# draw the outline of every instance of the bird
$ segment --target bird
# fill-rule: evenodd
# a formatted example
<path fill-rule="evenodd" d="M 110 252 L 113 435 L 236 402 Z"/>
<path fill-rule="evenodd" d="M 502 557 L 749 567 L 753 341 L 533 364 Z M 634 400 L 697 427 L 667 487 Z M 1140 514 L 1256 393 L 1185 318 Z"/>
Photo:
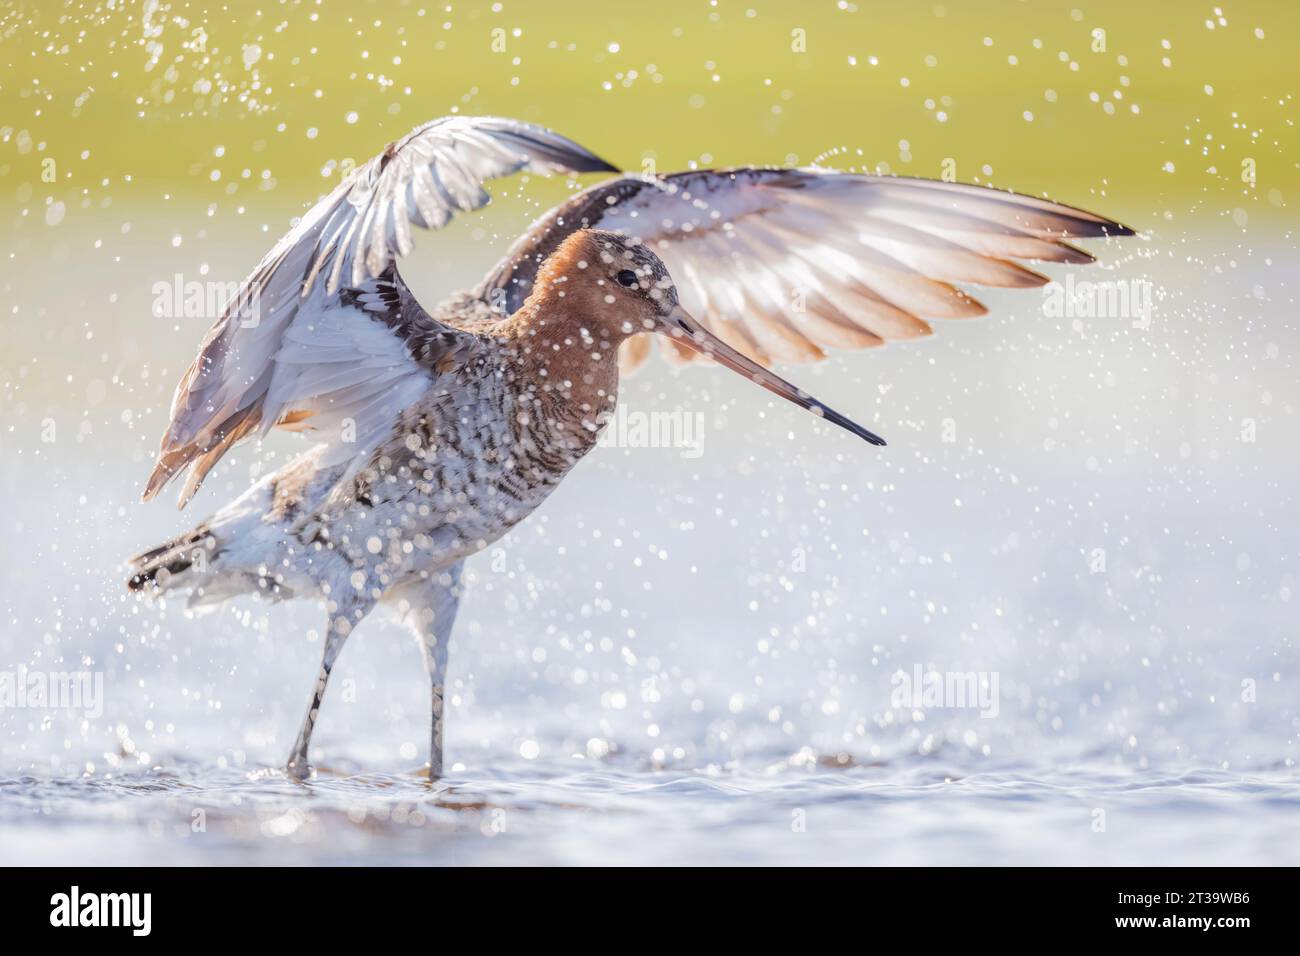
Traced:
<path fill-rule="evenodd" d="M 279 429 L 302 433 L 316 442 L 190 530 L 129 560 L 128 589 L 150 595 L 187 595 L 189 607 L 215 604 L 240 595 L 323 601 L 326 613 L 322 657 L 308 708 L 283 770 L 297 782 L 314 776 L 308 753 L 332 669 L 350 634 L 376 608 L 399 617 L 419 641 L 431 690 L 429 781 L 443 779 L 448 648 L 461 596 L 464 563 L 532 514 L 596 443 L 617 402 L 620 377 L 647 359 L 656 340 L 669 360 L 720 365 L 878 447 L 886 441 L 775 373 L 773 365 L 821 361 L 829 350 L 858 350 L 931 334 L 930 319 L 973 317 L 987 310 L 956 283 L 1015 288 L 1042 287 L 1049 279 L 1015 260 L 1083 265 L 1096 259 L 1067 240 L 1132 236 L 1133 229 L 1085 210 L 981 185 L 803 167 L 691 169 L 666 175 L 626 174 L 577 143 L 541 126 L 505 118 L 452 115 L 419 126 L 356 169 L 296 222 L 254 269 L 205 337 L 177 387 L 144 501 L 183 475 L 182 509 L 226 451 Z M 614 173 L 544 213 L 478 283 L 429 308 L 418 301 L 397 266 L 412 247 L 412 226 L 435 230 L 489 202 L 488 181 L 520 172 L 565 175 Z"/>

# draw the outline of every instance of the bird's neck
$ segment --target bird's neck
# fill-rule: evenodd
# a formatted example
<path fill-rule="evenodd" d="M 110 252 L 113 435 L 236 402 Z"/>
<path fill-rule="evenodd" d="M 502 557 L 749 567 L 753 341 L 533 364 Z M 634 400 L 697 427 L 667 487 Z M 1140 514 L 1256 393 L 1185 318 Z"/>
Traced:
<path fill-rule="evenodd" d="M 510 353 L 511 362 L 543 414 L 564 419 L 585 430 L 601 426 L 614 409 L 619 383 L 618 350 L 627 335 L 602 321 L 601 303 L 586 301 L 589 297 L 576 289 L 562 296 L 551 286 L 541 293 L 534 293 L 516 313 L 504 321 L 499 332 Z"/>

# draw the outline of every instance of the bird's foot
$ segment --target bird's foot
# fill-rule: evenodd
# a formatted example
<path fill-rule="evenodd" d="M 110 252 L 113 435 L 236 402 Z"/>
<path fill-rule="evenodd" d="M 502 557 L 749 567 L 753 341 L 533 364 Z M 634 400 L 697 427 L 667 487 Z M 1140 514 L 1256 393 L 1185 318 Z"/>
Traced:
<path fill-rule="evenodd" d="M 303 782 L 315 776 L 315 772 L 304 755 L 298 755 L 290 758 L 285 767 L 285 772 L 288 777 L 299 782 Z"/>

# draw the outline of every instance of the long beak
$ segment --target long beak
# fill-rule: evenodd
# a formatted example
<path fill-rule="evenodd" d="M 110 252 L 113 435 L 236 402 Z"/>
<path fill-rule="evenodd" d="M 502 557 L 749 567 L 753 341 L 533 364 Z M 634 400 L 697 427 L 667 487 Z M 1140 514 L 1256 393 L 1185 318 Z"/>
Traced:
<path fill-rule="evenodd" d="M 760 366 L 713 335 L 678 305 L 664 321 L 673 337 L 696 351 L 711 357 L 722 365 L 748 378 L 777 395 L 847 430 L 874 445 L 885 446 L 885 440 L 821 403 L 799 388 Z"/>

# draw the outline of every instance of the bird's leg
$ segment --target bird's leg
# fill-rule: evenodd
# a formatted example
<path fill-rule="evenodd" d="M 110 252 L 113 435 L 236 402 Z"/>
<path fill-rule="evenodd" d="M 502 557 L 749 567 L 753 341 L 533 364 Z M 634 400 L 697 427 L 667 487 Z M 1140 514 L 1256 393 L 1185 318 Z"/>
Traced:
<path fill-rule="evenodd" d="M 412 604 L 409 619 L 419 639 L 431 687 L 430 752 L 429 778 L 432 782 L 443 776 L 444 730 L 445 707 L 444 701 L 449 639 L 459 604 L 462 561 L 451 568 L 413 586 L 407 595 Z"/>
<path fill-rule="evenodd" d="M 441 640 L 431 631 L 421 636 L 421 643 L 426 669 L 431 683 L 431 731 L 429 780 L 439 779 L 443 773 L 444 731 L 444 701 L 447 654 L 447 641 Z"/>
<path fill-rule="evenodd" d="M 286 766 L 286 772 L 292 777 L 300 781 L 306 779 L 311 773 L 308 757 L 310 741 L 319 713 L 330 674 L 336 660 L 357 620 L 355 605 L 350 604 L 331 610 L 325 638 L 321 666 L 313 691 L 312 699 Z"/>

